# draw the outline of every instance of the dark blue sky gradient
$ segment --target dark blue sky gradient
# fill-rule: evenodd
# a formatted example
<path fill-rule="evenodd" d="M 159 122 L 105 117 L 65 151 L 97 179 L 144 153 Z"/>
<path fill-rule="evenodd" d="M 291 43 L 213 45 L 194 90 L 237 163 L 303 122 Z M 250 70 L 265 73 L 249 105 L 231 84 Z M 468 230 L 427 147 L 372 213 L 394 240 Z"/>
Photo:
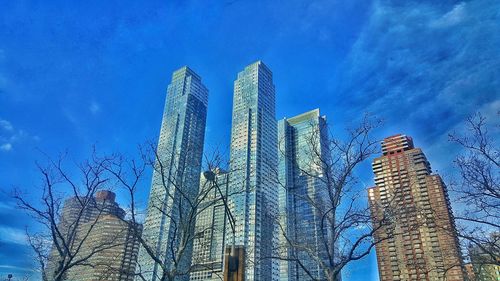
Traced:
<path fill-rule="evenodd" d="M 468 114 L 478 111 L 493 119 L 499 109 L 500 69 L 500 2 L 484 0 L 458 1 L 335 0 L 297 1 L 204 1 L 27 1 L 0 1 L 0 188 L 4 191 L 0 196 L 0 279 L 9 272 L 21 275 L 35 267 L 23 240 L 24 226 L 33 226 L 31 221 L 14 208 L 7 195 L 13 186 L 19 186 L 36 197 L 38 191 L 32 188 L 38 182 L 34 161 L 44 159 L 40 150 L 54 157 L 67 149 L 74 160 L 86 157 L 95 143 L 100 152 L 134 153 L 137 145 L 158 136 L 166 90 L 172 71 L 187 64 L 199 74 L 210 91 L 206 143 L 207 151 L 219 147 L 227 152 L 230 134 L 233 81 L 244 66 L 258 59 L 262 60 L 273 70 L 277 99 L 277 118 L 289 117 L 319 107 L 331 122 L 333 135 L 342 135 L 342 128 L 354 123 L 366 112 L 373 113 L 384 120 L 384 126 L 376 132 L 379 138 L 401 132 L 414 136 L 416 146 L 423 147 L 435 169 L 448 173 L 456 149 L 447 142 L 447 132 L 457 129 Z M 345 280 L 378 280 L 373 252 L 369 257 L 356 263 L 343 272 Z M 360 188 L 373 184 L 368 164 L 359 173 L 364 178 Z M 149 183 L 144 183 L 144 199 L 149 191 Z"/>

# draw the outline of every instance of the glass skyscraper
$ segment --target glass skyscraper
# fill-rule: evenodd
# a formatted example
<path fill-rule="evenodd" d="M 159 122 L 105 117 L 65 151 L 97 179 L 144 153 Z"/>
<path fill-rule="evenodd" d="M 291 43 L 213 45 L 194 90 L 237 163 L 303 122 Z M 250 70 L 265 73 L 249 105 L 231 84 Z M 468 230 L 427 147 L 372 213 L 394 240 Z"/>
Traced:
<path fill-rule="evenodd" d="M 227 187 L 228 173 L 218 168 L 207 172 L 215 175 L 214 182 L 206 178 L 208 173 L 206 172 L 202 173 L 200 180 L 200 190 L 204 197 L 200 205 L 198 214 L 196 218 L 195 235 L 192 263 L 192 270 L 190 274 L 190 281 L 219 281 L 222 279 L 223 269 L 225 237 L 226 229 L 229 228 L 226 224 L 227 216 L 223 200 L 221 200 L 221 195 L 227 196 Z"/>
<path fill-rule="evenodd" d="M 187 67 L 183 67 L 173 73 L 171 82 L 168 88 L 159 141 L 157 149 L 158 157 L 153 177 L 143 235 L 144 239 L 155 251 L 156 256 L 165 261 L 166 268 L 172 268 L 172 262 L 171 247 L 178 247 L 180 239 L 180 229 L 183 228 L 193 232 L 194 228 L 186 224 L 181 218 L 185 218 L 189 208 L 186 203 L 186 198 L 194 198 L 199 191 L 200 176 L 207 111 L 208 89 L 202 84 L 200 76 Z M 158 280 L 162 274 L 162 270 L 151 258 L 144 248 L 141 248 L 139 259 L 139 268 L 146 280 Z M 185 271 L 191 264 L 192 242 L 185 250 L 184 254 L 179 262 L 178 271 Z M 190 277 L 186 275 L 177 279 L 186 280 Z M 182 194 L 178 190 L 182 190 Z"/>
<path fill-rule="evenodd" d="M 273 255 L 273 249 L 277 242 L 277 233 L 273 219 L 277 211 L 277 185 L 276 180 L 277 154 L 277 125 L 275 117 L 275 90 L 271 71 L 263 62 L 258 61 L 246 67 L 239 73 L 234 83 L 234 89 L 230 159 L 230 195 L 229 202 L 231 211 L 235 219 L 236 227 L 235 243 L 245 247 L 245 279 L 262 281 L 277 280 L 279 271 L 277 260 L 269 258 Z M 226 246 L 232 239 L 232 233 L 227 232 Z"/>
<path fill-rule="evenodd" d="M 326 228 L 321 228 L 322 213 L 327 209 L 321 207 L 321 201 L 326 191 L 326 185 L 321 179 L 324 173 L 321 163 L 328 158 L 328 134 L 325 116 L 320 116 L 319 108 L 291 118 L 286 118 L 278 121 L 279 173 L 279 179 L 280 187 L 278 191 L 279 199 L 279 222 L 280 228 L 278 249 L 280 257 L 290 259 L 299 259 L 301 263 L 307 270 L 309 274 L 296 262 L 280 260 L 280 281 L 311 280 L 310 274 L 318 280 L 326 279 L 316 258 L 327 260 L 324 242 L 327 238 Z M 300 247 L 289 247 L 289 240 Z M 313 257 L 308 253 L 315 253 Z M 299 249 L 308 249 L 307 251 Z"/>

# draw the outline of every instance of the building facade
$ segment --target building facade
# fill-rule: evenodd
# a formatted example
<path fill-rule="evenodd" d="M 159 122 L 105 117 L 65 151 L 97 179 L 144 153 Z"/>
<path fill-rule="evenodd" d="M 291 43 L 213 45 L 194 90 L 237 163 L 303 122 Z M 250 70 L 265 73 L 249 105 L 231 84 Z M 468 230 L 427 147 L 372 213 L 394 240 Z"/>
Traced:
<path fill-rule="evenodd" d="M 471 245 L 468 250 L 471 261 L 472 269 L 475 279 L 470 279 L 477 281 L 496 281 L 500 280 L 500 233 L 499 231 L 491 233 L 491 239 L 489 243 L 483 243 L 480 245 Z"/>
<path fill-rule="evenodd" d="M 84 263 L 72 267 L 66 272 L 65 280 L 85 281 L 98 280 L 124 280 L 129 281 L 134 280 L 139 244 L 138 238 L 141 233 L 141 226 L 125 220 L 125 212 L 115 201 L 115 194 L 110 191 L 98 191 L 88 207 L 82 208 L 81 201 L 74 197 L 67 199 L 63 207 L 60 228 L 63 233 L 73 230 L 72 226 L 76 226 L 76 235 L 73 246 L 80 249 L 72 251 L 77 254 L 73 260 L 85 259 Z M 49 262 L 49 278 L 52 278 L 51 272 L 53 272 L 58 255 L 57 251 L 53 250 Z"/>
<path fill-rule="evenodd" d="M 384 139 L 382 146 L 383 155 L 375 159 L 372 164 L 376 186 L 369 189 L 369 200 L 374 227 L 382 226 L 375 234 L 375 238 L 382 241 L 376 247 L 380 280 L 384 281 L 395 280 L 430 280 L 464 281 L 464 275 L 461 255 L 456 234 L 454 221 L 446 188 L 439 175 L 432 174 L 430 165 L 421 149 L 414 147 L 412 138 L 405 135 L 396 135 Z"/>
<path fill-rule="evenodd" d="M 194 230 L 185 219 L 190 211 L 186 199 L 192 199 L 198 194 L 207 113 L 208 91 L 197 74 L 188 67 L 183 67 L 173 73 L 171 82 L 168 87 L 166 100 L 157 151 L 157 157 L 152 182 L 144 228 L 143 238 L 154 251 L 154 255 L 164 262 L 168 271 L 173 267 L 172 262 L 182 235 L 186 235 Z M 158 280 L 164 272 L 145 250 L 141 247 L 139 261 L 141 273 L 146 280 Z M 191 263 L 192 247 L 191 239 L 182 255 L 174 257 L 180 261 L 176 269 L 180 272 L 186 272 Z M 184 274 L 176 279 L 185 280 L 189 279 L 189 274 Z"/>
<path fill-rule="evenodd" d="M 278 279 L 279 272 L 278 263 L 275 259 L 271 259 L 273 249 L 277 242 L 277 230 L 272 218 L 277 212 L 277 185 L 276 180 L 277 154 L 277 123 L 275 117 L 275 88 L 273 82 L 272 72 L 263 62 L 257 61 L 240 72 L 234 83 L 234 89 L 230 154 L 230 194 L 229 202 L 236 225 L 236 231 L 235 240 L 237 245 L 244 247 L 245 255 L 245 280 L 269 281 Z M 231 241 L 232 234 L 226 233 L 226 241 Z"/>
<path fill-rule="evenodd" d="M 278 122 L 279 187 L 278 191 L 279 205 L 279 242 L 278 249 L 279 255 L 287 259 L 299 259 L 302 265 L 307 268 L 308 273 L 295 262 L 280 259 L 280 281 L 286 281 L 311 280 L 310 274 L 317 280 L 325 279 L 325 275 L 315 258 L 320 257 L 326 261 L 327 257 L 323 239 L 327 237 L 327 233 L 323 233 L 327 228 L 320 228 L 322 213 L 327 208 L 320 208 L 320 203 L 326 191 L 326 186 L 321 179 L 324 173 L 321 163 L 328 157 L 328 135 L 326 121 L 326 117 L 320 115 L 319 108 L 291 118 L 286 118 Z M 290 239 L 295 244 L 301 247 L 289 248 Z M 307 248 L 310 252 L 300 250 L 298 248 Z M 314 200 L 315 206 L 308 199 Z M 310 253 L 311 251 L 315 256 L 311 258 Z"/>
<path fill-rule="evenodd" d="M 213 171 L 208 171 L 201 174 L 200 181 L 200 193 L 202 193 L 204 198 L 200 205 L 198 214 L 196 218 L 195 237 L 193 250 L 192 267 L 193 269 L 190 275 L 190 281 L 197 281 L 201 280 L 208 281 L 221 281 L 223 274 L 224 251 L 227 217 L 227 211 L 221 196 L 227 196 L 228 182 L 228 173 L 220 169 L 216 169 Z M 209 178 L 214 175 L 213 179 Z"/>

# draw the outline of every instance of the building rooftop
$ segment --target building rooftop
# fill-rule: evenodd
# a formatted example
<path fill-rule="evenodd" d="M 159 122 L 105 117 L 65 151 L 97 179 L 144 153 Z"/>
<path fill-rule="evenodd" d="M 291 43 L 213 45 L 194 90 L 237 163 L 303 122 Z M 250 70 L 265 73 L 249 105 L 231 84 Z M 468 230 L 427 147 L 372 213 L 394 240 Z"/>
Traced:
<path fill-rule="evenodd" d="M 413 139 L 409 136 L 407 136 L 403 134 L 398 134 L 385 138 L 381 143 L 383 155 L 393 154 L 412 149 L 414 148 Z"/>
<path fill-rule="evenodd" d="M 296 124 L 309 120 L 314 120 L 319 118 L 320 114 L 320 112 L 318 108 L 314 109 L 309 111 L 290 118 L 284 118 L 292 125 Z"/>
<path fill-rule="evenodd" d="M 113 202 L 115 201 L 116 195 L 114 192 L 107 190 L 100 190 L 102 191 L 97 191 L 95 197 L 99 200 L 104 200 L 108 201 Z"/>
<path fill-rule="evenodd" d="M 201 80 L 201 77 L 197 74 L 190 68 L 188 66 L 184 66 L 174 71 L 172 75 L 172 80 L 173 80 L 179 76 L 183 75 L 188 76 L 192 76 L 196 78 L 197 80 Z"/>

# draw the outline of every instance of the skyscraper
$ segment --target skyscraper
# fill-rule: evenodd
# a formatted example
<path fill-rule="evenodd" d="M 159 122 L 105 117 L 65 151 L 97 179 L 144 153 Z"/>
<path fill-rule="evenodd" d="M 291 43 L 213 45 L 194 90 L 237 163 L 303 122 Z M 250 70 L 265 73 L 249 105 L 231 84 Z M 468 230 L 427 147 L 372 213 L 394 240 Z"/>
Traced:
<path fill-rule="evenodd" d="M 144 238 L 154 251 L 155 256 L 164 261 L 167 269 L 172 268 L 173 254 L 183 236 L 193 232 L 194 228 L 183 221 L 190 210 L 187 201 L 192 199 L 198 194 L 205 130 L 208 98 L 208 89 L 202 84 L 200 76 L 185 66 L 174 72 L 172 76 L 172 80 L 168 88 L 160 135 L 157 150 L 157 161 L 153 175 L 152 183 L 144 227 Z M 153 260 L 145 250 L 141 248 L 139 259 L 140 269 L 144 277 L 148 280 L 157 280 L 163 273 L 161 268 Z M 181 272 L 187 270 L 191 263 L 192 245 L 192 239 L 181 256 L 174 257 L 179 260 L 177 270 Z M 178 280 L 187 280 L 190 275 L 186 274 Z"/>
<path fill-rule="evenodd" d="M 321 166 L 321 160 L 326 160 L 328 156 L 328 135 L 325 116 L 320 116 L 319 108 L 291 118 L 286 118 L 278 122 L 279 172 L 279 180 L 280 184 L 279 191 L 280 236 L 278 249 L 280 256 L 290 259 L 300 259 L 302 265 L 307 269 L 308 273 L 294 261 L 280 260 L 280 281 L 310 280 L 310 274 L 318 280 L 326 279 L 315 257 L 320 257 L 326 261 L 327 257 L 322 238 L 322 233 L 326 228 L 321 228 L 322 211 L 327 209 L 318 209 L 322 197 L 326 191 L 326 186 L 321 179 L 324 173 Z M 297 248 L 288 248 L 290 239 L 295 244 L 299 244 L 312 252 L 316 255 L 312 258 L 307 251 L 302 251 Z M 312 205 L 309 199 L 315 200 L 316 206 Z"/>
<path fill-rule="evenodd" d="M 74 260 L 85 259 L 84 263 L 72 267 L 66 272 L 65 279 L 70 280 L 81 281 L 104 280 L 117 280 L 133 281 L 135 274 L 135 270 L 139 245 L 138 235 L 140 235 L 141 226 L 133 224 L 124 220 L 125 212 L 115 201 L 115 193 L 104 190 L 96 192 L 96 197 L 91 199 L 91 203 L 83 209 L 80 203 L 82 198 L 73 197 L 66 200 L 62 212 L 60 227 L 65 236 L 70 234 L 65 233 L 76 227 L 76 237 L 72 246 L 80 249 L 71 251 L 75 254 Z M 52 273 L 58 259 L 57 251 L 53 250 L 50 257 L 48 270 L 49 278 L 53 278 Z"/>
<path fill-rule="evenodd" d="M 227 187 L 228 173 L 218 168 L 213 171 L 209 171 L 202 173 L 200 180 L 200 190 L 203 190 L 204 199 L 199 206 L 200 211 L 196 218 L 195 235 L 192 265 L 193 270 L 190 275 L 190 281 L 196 281 L 200 280 L 209 281 L 220 281 L 223 274 L 224 248 L 225 243 L 226 223 L 226 208 L 221 196 L 227 196 Z M 210 182 L 212 179 L 207 179 L 207 175 L 215 175 L 214 182 Z M 216 183 L 217 187 L 212 186 Z"/>
<path fill-rule="evenodd" d="M 236 231 L 235 240 L 237 245 L 244 246 L 245 254 L 245 280 L 276 281 L 278 277 L 278 264 L 276 260 L 271 259 L 273 247 L 277 241 L 275 225 L 271 218 L 277 213 L 277 186 L 275 177 L 277 164 L 277 125 L 275 117 L 275 88 L 273 82 L 272 73 L 263 62 L 257 61 L 240 72 L 234 83 L 234 89 L 230 161 L 230 197 L 229 202 L 236 225 Z M 232 237 L 228 237 L 225 241 L 231 241 Z"/>
<path fill-rule="evenodd" d="M 384 226 L 375 233 L 376 238 L 383 241 L 376 246 L 380 280 L 384 281 L 395 280 L 430 280 L 464 281 L 464 274 L 462 268 L 462 260 L 455 229 L 454 221 L 446 188 L 439 175 L 432 174 L 430 165 L 421 149 L 414 147 L 412 138 L 405 135 L 396 135 L 384 139 L 382 146 L 383 156 L 374 159 L 372 166 L 375 176 L 375 187 L 368 189 L 370 206 L 373 219 L 375 226 L 385 218 L 392 222 Z"/>

